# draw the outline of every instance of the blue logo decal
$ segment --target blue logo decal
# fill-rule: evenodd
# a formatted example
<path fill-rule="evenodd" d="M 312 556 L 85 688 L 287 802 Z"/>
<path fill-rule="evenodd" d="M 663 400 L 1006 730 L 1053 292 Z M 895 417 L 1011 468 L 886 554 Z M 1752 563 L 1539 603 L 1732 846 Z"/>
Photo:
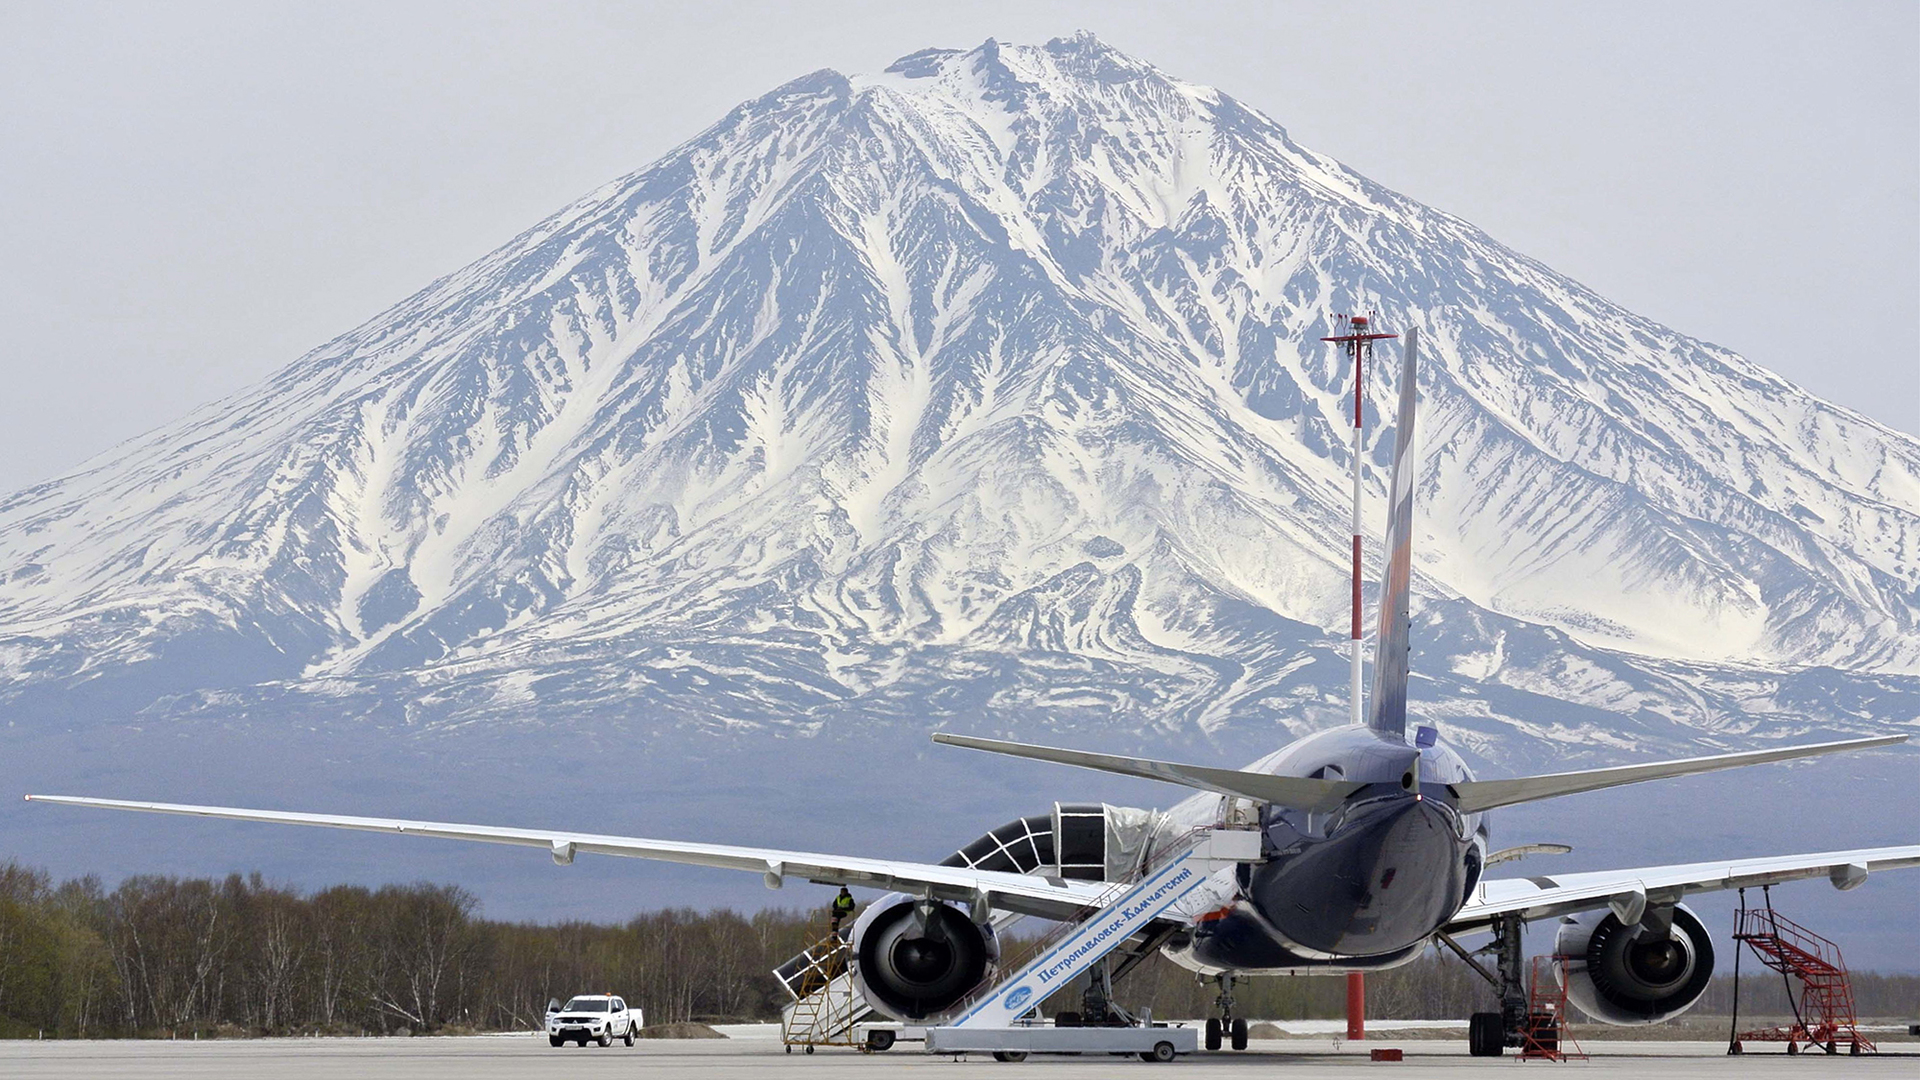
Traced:
<path fill-rule="evenodd" d="M 1009 1010 L 1018 1009 L 1032 997 L 1033 991 L 1030 986 L 1021 986 L 1009 993 L 1003 1006 Z"/>

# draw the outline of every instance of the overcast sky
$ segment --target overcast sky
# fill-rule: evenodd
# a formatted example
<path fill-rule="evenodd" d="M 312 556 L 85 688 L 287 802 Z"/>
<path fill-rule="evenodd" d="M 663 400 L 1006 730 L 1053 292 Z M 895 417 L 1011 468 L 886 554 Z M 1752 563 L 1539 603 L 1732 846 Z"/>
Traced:
<path fill-rule="evenodd" d="M 1911 0 L 1804 3 L 1008 3 L 564 4 L 91 5 L 0 0 L 0 367 L 0 492 L 56 475 L 118 442 L 251 382 L 488 250 L 590 188 L 647 164 L 742 101 L 809 70 L 875 71 L 923 46 L 971 47 L 988 37 L 1033 43 L 1084 28 L 1176 75 L 1218 87 L 1274 116 L 1298 139 L 1419 200 L 1454 213 L 1632 309 L 1745 354 L 1820 394 L 1908 432 L 1920 432 L 1920 12 Z"/>

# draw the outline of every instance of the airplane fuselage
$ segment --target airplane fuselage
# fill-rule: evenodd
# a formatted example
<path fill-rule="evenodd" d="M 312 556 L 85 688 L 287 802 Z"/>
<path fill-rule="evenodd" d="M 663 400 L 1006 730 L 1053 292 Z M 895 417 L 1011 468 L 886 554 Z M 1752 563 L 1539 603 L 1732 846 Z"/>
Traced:
<path fill-rule="evenodd" d="M 1348 780 L 1366 785 L 1333 812 L 1310 812 L 1275 806 L 1234 806 L 1226 796 L 1199 795 L 1170 809 L 1155 842 L 1168 845 L 1199 826 L 1257 813 L 1264 861 L 1240 866 L 1230 881 L 1217 882 L 1214 908 L 1201 914 L 1192 931 L 1167 951 L 1178 963 L 1205 972 L 1264 972 L 1372 969 L 1411 960 L 1460 909 L 1478 881 L 1486 859 L 1485 815 L 1459 814 L 1448 797 L 1447 786 L 1473 777 L 1457 754 L 1436 742 L 1423 747 L 1362 727 L 1344 727 L 1310 735 L 1248 766 L 1248 770 L 1290 776 Z"/>

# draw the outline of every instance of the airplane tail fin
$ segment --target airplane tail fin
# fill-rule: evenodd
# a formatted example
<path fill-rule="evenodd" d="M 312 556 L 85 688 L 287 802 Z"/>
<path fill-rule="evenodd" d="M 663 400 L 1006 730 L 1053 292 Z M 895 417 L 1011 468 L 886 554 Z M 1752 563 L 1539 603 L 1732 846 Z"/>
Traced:
<path fill-rule="evenodd" d="M 1367 724 L 1373 730 L 1404 737 L 1409 664 L 1411 548 L 1414 487 L 1417 471 L 1415 460 L 1415 410 L 1418 327 L 1407 328 L 1402 359 L 1394 457 L 1391 465 L 1386 548 L 1388 560 L 1381 591 L 1372 689 Z"/>

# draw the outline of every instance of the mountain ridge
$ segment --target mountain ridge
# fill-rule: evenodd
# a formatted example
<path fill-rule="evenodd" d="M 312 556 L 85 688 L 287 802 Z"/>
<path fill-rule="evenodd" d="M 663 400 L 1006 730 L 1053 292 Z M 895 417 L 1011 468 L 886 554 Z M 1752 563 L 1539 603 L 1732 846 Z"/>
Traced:
<path fill-rule="evenodd" d="M 947 683 L 996 669 L 967 707 L 1013 728 L 1107 720 L 1119 730 L 1305 729 L 1338 719 L 1345 608 L 1345 374 L 1318 338 L 1329 311 L 1373 309 L 1426 335 L 1415 634 L 1425 713 L 1492 758 L 1782 737 L 1824 725 L 1882 731 L 1878 705 L 1920 703 L 1920 442 L 1809 396 L 1731 353 L 1639 318 L 1471 228 L 1296 145 L 1264 114 L 1083 37 L 910 54 L 876 77 L 813 72 L 743 105 L 648 168 L 611 182 L 265 381 L 55 480 L 0 501 L 0 669 L 23 716 L 79 694 L 100 715 L 294 694 L 322 709 L 341 686 L 386 687 L 438 731 L 518 708 L 547 716 L 590 701 L 656 733 L 668 713 L 703 731 L 809 731 L 824 708 L 910 723 Z M 1369 422 L 1370 531 L 1392 429 Z M 705 720 L 682 698 L 681 677 L 723 687 Z M 1377 371 L 1367 380 L 1370 422 L 1393 390 Z"/>

